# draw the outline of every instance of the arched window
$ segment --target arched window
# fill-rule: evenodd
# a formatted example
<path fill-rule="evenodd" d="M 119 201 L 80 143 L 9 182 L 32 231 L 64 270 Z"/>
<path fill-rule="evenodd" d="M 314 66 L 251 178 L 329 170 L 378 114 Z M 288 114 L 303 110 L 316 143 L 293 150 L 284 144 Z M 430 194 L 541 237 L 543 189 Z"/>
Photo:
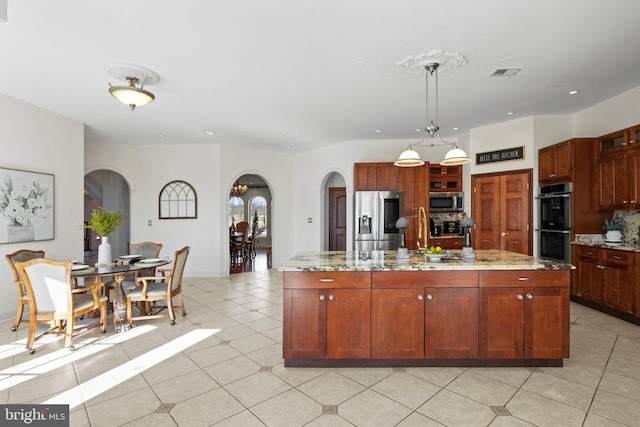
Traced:
<path fill-rule="evenodd" d="M 197 196 L 193 187 L 185 181 L 176 180 L 166 184 L 162 189 L 159 196 L 159 219 L 168 219 L 197 218 Z"/>
<path fill-rule="evenodd" d="M 256 233 L 257 237 L 267 237 L 268 233 L 267 234 L 268 217 L 267 202 L 265 198 L 261 196 L 257 196 L 252 198 L 249 204 L 249 212 L 251 216 L 252 224 L 257 221 Z"/>
<path fill-rule="evenodd" d="M 244 209 L 244 202 L 242 198 L 233 196 L 229 198 L 228 204 L 229 208 L 228 210 L 229 214 L 228 221 L 228 227 L 235 226 L 237 223 L 245 220 Z"/>

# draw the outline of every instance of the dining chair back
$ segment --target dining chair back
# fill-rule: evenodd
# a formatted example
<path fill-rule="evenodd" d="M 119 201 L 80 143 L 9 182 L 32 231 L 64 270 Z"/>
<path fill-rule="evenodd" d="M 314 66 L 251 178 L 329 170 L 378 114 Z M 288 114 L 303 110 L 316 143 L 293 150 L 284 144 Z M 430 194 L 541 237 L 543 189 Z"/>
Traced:
<path fill-rule="evenodd" d="M 186 316 L 186 314 L 182 292 L 182 282 L 184 270 L 190 249 L 189 245 L 177 251 L 176 251 L 172 267 L 168 276 L 160 276 L 138 277 L 136 280 L 139 286 L 126 292 L 127 308 L 127 321 L 131 324 L 133 320 L 143 320 L 161 317 L 169 317 L 171 320 L 171 325 L 175 325 L 175 314 L 173 306 L 173 297 L 178 297 L 182 316 Z M 141 316 L 134 317 L 132 313 L 132 302 L 148 302 L 161 301 L 166 300 L 165 305 L 157 306 L 151 306 L 148 314 Z M 166 314 L 160 314 L 165 308 L 169 312 Z"/>
<path fill-rule="evenodd" d="M 28 303 L 28 296 L 22 279 L 16 267 L 16 263 L 23 262 L 38 258 L 44 258 L 45 254 L 45 251 L 41 250 L 34 251 L 34 250 L 23 249 L 10 254 L 6 254 L 6 258 L 14 275 L 14 280 L 17 291 L 17 298 L 18 302 L 16 316 L 14 323 L 11 330 L 14 331 L 18 328 L 22 320 L 24 313 L 24 308 Z"/>
<path fill-rule="evenodd" d="M 129 255 L 139 255 L 146 259 L 153 258 L 158 258 L 163 245 L 159 243 L 148 241 L 129 244 Z M 156 268 L 148 268 L 150 269 L 141 270 L 131 275 L 122 282 L 123 289 L 128 289 L 136 286 L 135 278 L 139 276 L 151 276 L 156 274 Z M 116 285 L 117 285 L 115 280 L 111 280 L 105 283 L 105 292 L 110 301 L 111 291 L 115 291 Z"/>
<path fill-rule="evenodd" d="M 72 261 L 58 261 L 41 258 L 15 264 L 24 284 L 29 300 L 29 330 L 26 347 L 32 354 L 35 352 L 34 343 L 43 336 L 50 333 L 59 333 L 65 335 L 65 346 L 73 350 L 72 339 L 77 334 L 100 327 L 106 333 L 106 297 L 98 294 L 98 290 L 103 286 L 103 282 L 95 282 L 76 289 L 72 289 L 71 277 Z M 99 323 L 94 322 L 83 327 L 76 331 L 76 319 L 97 309 L 101 310 Z M 37 327 L 38 323 L 47 323 L 51 325 L 49 330 L 37 335 Z"/>

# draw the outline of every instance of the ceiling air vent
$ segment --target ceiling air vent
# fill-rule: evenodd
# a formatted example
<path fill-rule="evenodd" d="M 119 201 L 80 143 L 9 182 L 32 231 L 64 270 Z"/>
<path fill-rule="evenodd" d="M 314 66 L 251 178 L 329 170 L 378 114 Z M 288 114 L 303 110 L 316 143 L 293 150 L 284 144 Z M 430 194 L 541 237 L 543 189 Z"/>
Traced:
<path fill-rule="evenodd" d="M 507 68 L 499 68 L 494 70 L 490 75 L 491 77 L 495 76 L 500 77 L 505 76 L 513 76 L 520 72 L 522 69 L 522 67 L 511 67 Z"/>

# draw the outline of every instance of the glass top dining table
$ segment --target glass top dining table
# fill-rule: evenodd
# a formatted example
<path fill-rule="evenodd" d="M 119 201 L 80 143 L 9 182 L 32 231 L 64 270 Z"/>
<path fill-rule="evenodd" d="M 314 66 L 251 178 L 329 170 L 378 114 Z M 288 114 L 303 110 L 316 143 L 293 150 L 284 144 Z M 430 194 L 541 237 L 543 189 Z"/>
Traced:
<path fill-rule="evenodd" d="M 132 324 L 127 323 L 126 316 L 126 297 L 122 284 L 128 274 L 133 273 L 138 273 L 144 270 L 160 267 L 171 263 L 171 259 L 164 259 L 156 258 L 154 259 L 143 259 L 137 262 L 130 263 L 125 260 L 120 260 L 112 265 L 106 266 L 98 266 L 94 267 L 83 264 L 74 264 L 71 274 L 72 278 L 87 278 L 94 277 L 96 281 L 105 281 L 106 276 L 116 282 L 115 293 L 113 303 L 113 316 L 115 332 L 123 332 L 133 328 Z"/>

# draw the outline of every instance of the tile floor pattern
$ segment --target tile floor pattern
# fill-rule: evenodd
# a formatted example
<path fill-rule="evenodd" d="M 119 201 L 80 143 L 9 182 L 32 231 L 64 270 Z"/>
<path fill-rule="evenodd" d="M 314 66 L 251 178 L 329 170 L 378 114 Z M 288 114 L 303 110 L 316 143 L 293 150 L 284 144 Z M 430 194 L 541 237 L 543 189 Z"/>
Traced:
<path fill-rule="evenodd" d="M 333 426 L 640 426 L 640 327 L 576 304 L 571 305 L 571 357 L 562 368 L 284 368 L 282 357 L 282 277 L 280 272 L 270 270 L 233 275 L 225 278 L 185 278 L 187 316 L 179 318 L 175 326 L 163 319 L 139 322 L 138 327 L 122 335 L 92 333 L 76 341 L 95 340 L 71 353 L 63 349 L 61 340 L 42 344 L 34 356 L 21 349 L 10 356 L 10 344 L 25 338 L 27 328 L 23 326 L 16 332 L 10 332 L 10 321 L 0 322 L 0 403 L 43 403 L 84 383 L 79 403 L 71 411 L 71 426 Z M 156 361 L 152 357 L 154 348 L 169 343 L 162 354 L 178 345 L 176 340 L 197 329 L 214 329 L 218 332 L 164 360 Z M 149 362 L 147 369 L 136 367 L 123 379 L 124 365 L 131 360 Z M 68 364 L 62 359 L 45 364 L 45 360 L 58 354 L 77 358 Z M 123 378 L 122 383 L 110 386 L 114 378 Z M 156 328 L 145 332 L 142 325 L 151 325 Z M 91 355 L 83 355 L 90 350 L 100 350 Z"/>

